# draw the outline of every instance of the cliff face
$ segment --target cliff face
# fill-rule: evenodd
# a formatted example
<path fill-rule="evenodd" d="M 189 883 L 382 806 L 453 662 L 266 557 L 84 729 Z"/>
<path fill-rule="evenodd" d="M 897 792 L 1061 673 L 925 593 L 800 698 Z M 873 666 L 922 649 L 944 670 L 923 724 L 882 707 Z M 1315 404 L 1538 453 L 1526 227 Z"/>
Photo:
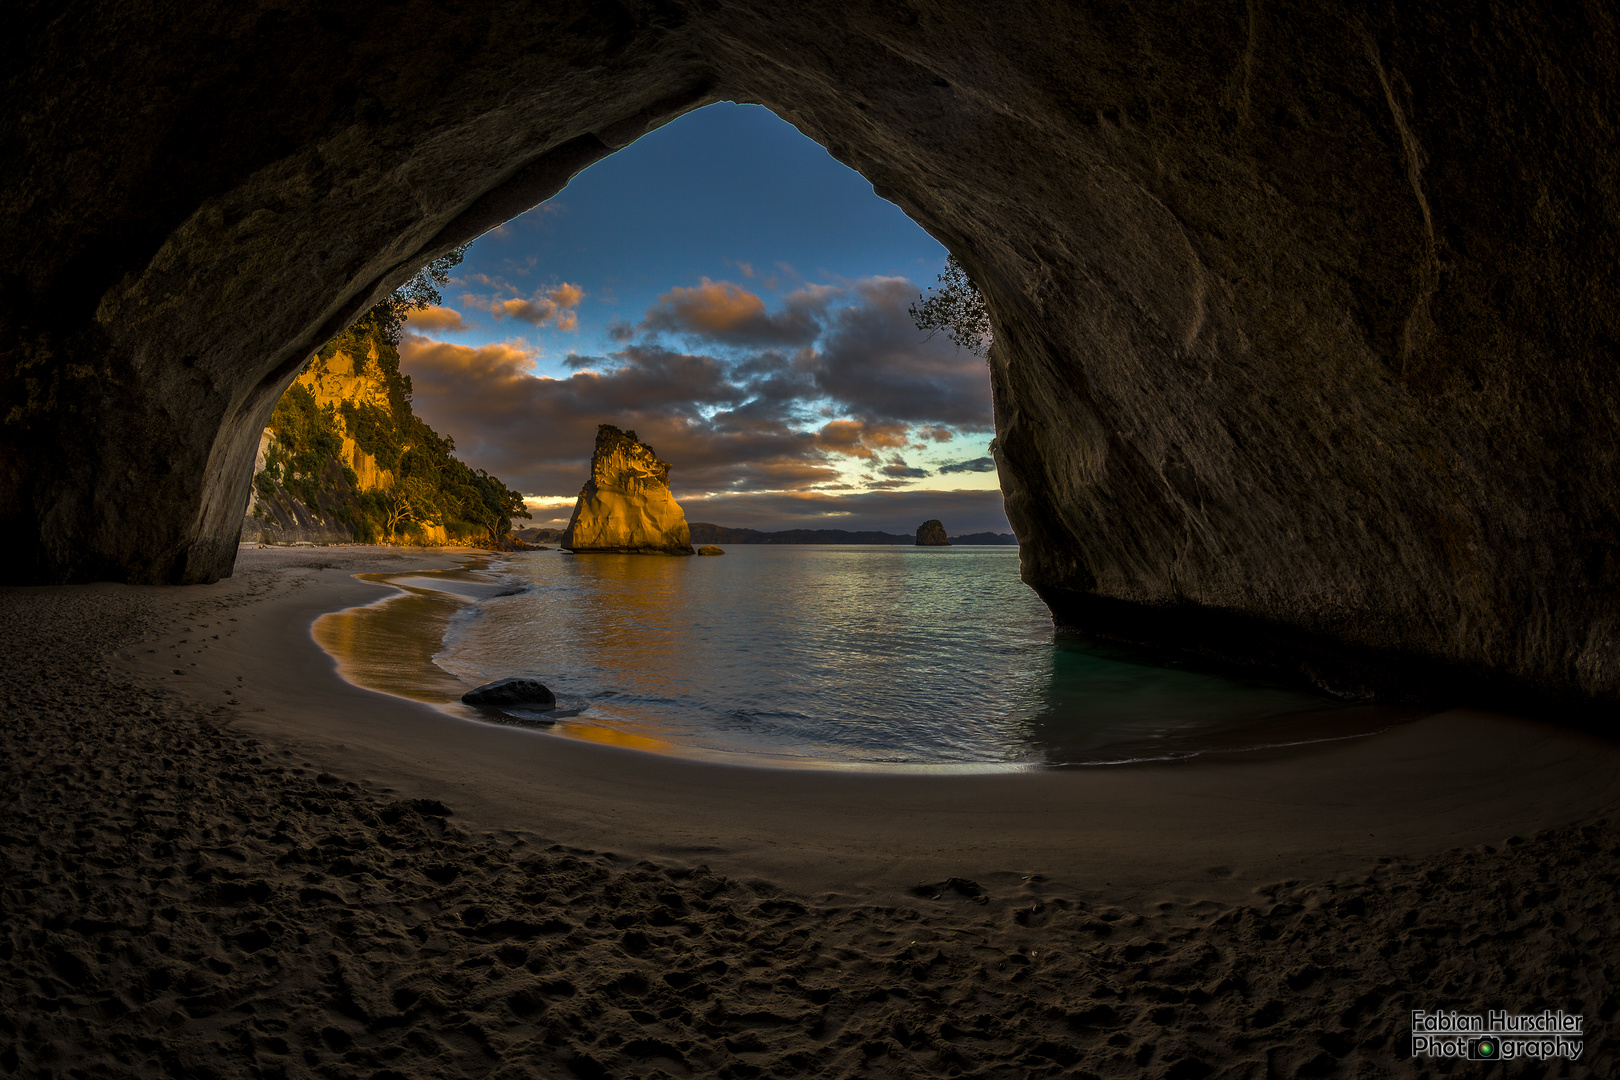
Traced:
<path fill-rule="evenodd" d="M 315 355 L 278 402 L 260 438 L 252 472 L 253 495 L 241 532 L 248 542 L 402 542 L 437 545 L 461 542 L 502 543 L 509 531 L 511 515 L 526 516 L 520 498 L 497 479 L 472 470 L 449 454 L 455 446 L 415 416 L 410 406 L 410 379 L 399 372 L 397 350 L 374 326 L 362 324 L 336 337 Z"/>
<path fill-rule="evenodd" d="M 919 526 L 916 533 L 915 546 L 950 546 L 951 542 L 941 521 L 937 519 L 930 519 Z"/>
<path fill-rule="evenodd" d="M 394 485 L 393 471 L 380 467 L 375 456 L 361 448 L 349 427 L 356 405 L 392 411 L 387 379 L 381 365 L 386 344 L 367 337 L 314 357 L 288 391 L 295 396 L 306 392 L 319 418 L 329 413 L 339 444 L 322 448 L 307 475 L 296 475 L 282 435 L 292 435 L 293 420 L 281 409 L 261 434 L 253 468 L 255 488 L 242 528 L 243 541 L 266 543 L 348 543 L 372 539 L 361 521 L 363 496 L 384 491 Z M 446 544 L 450 537 L 442 525 L 421 526 L 416 539 L 423 544 Z"/>
<path fill-rule="evenodd" d="M 593 453 L 591 476 L 582 489 L 560 547 L 578 552 L 605 552 L 686 555 L 694 554 L 686 518 L 667 487 L 669 467 L 631 433 L 606 424 L 600 425 Z"/>
<path fill-rule="evenodd" d="M 394 472 L 379 465 L 376 457 L 362 449 L 350 428 L 351 422 L 343 406 L 367 406 L 392 412 L 395 406 L 390 397 L 387 375 L 384 369 L 386 343 L 368 337 L 358 342 L 359 349 L 338 349 L 325 356 L 318 355 L 298 378 L 297 383 L 308 388 L 317 406 L 334 409 L 338 414 L 342 436 L 340 458 L 356 475 L 357 486 L 361 489 L 382 489 L 391 486 Z"/>

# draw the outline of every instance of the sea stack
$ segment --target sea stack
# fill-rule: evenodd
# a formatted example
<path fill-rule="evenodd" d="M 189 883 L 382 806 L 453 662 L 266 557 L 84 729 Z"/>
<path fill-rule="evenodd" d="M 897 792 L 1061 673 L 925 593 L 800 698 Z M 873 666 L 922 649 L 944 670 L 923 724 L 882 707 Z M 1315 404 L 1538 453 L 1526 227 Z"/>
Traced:
<path fill-rule="evenodd" d="M 560 547 L 576 552 L 597 552 L 684 555 L 694 555 L 687 520 L 668 489 L 669 464 L 657 458 L 652 449 L 638 441 L 634 431 L 623 431 L 612 425 L 602 423 L 597 432 L 590 477 L 580 492 L 570 523 L 561 540 Z"/>
<path fill-rule="evenodd" d="M 919 526 L 916 535 L 916 546 L 950 546 L 945 529 L 941 521 L 937 519 L 930 519 Z"/>

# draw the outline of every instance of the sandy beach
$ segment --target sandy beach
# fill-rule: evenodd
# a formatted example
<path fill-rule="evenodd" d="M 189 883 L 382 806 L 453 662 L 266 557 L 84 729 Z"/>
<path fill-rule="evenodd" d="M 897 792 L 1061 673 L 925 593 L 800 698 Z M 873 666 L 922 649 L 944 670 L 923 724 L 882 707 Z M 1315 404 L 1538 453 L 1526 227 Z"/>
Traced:
<path fill-rule="evenodd" d="M 466 552 L 363 548 L 243 548 L 233 577 L 213 585 L 163 589 L 106 585 L 2 591 L 5 808 L 0 844 L 6 935 L 0 1012 L 0 1073 L 29 1076 L 722 1077 L 964 1076 L 1365 1077 L 1459 1074 L 1472 1066 L 1413 1062 L 1407 1045 L 1410 1009 L 1566 1011 L 1587 1019 L 1581 1061 L 1516 1062 L 1510 1076 L 1613 1076 L 1620 962 L 1612 897 L 1620 877 L 1620 745 L 1566 728 L 1480 712 L 1445 711 L 1374 736 L 1292 752 L 1161 765 L 969 775 L 776 769 L 675 758 L 468 720 L 345 682 L 309 630 L 316 617 L 394 594 L 354 575 L 454 567 Z"/>

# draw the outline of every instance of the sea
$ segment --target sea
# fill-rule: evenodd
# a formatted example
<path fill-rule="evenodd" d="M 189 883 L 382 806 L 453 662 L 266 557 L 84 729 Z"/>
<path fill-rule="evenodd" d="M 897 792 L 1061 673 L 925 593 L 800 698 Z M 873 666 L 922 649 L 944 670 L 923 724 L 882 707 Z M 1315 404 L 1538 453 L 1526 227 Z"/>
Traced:
<path fill-rule="evenodd" d="M 326 618 L 317 635 L 352 681 L 540 733 L 662 753 L 772 766 L 956 771 L 1121 765 L 1215 757 L 1227 760 L 1361 737 L 1418 716 L 1413 710 L 1342 702 L 1299 687 L 1187 668 L 1054 630 L 1048 609 L 1020 579 L 1017 548 L 796 545 L 737 545 L 718 558 L 531 552 L 489 557 L 441 574 L 368 575 L 401 591 L 391 599 Z M 475 713 L 453 701 L 459 690 L 514 675 L 539 679 L 556 693 L 555 709 Z"/>

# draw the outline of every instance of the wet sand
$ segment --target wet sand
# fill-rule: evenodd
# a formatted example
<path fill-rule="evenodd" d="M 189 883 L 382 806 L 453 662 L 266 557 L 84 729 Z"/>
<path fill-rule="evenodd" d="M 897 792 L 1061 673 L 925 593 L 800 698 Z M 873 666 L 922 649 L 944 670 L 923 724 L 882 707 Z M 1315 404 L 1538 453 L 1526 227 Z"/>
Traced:
<path fill-rule="evenodd" d="M 1607 822 L 1620 798 L 1620 752 L 1605 740 L 1508 717 L 1457 711 L 1304 753 L 1171 765 L 984 775 L 889 775 L 744 767 L 660 756 L 476 722 L 346 683 L 308 631 L 316 616 L 388 595 L 352 575 L 453 566 L 456 554 L 339 548 L 244 550 L 235 578 L 212 586 L 162 590 L 106 586 L 4 591 L 7 823 L 0 838 L 7 933 L 0 1071 L 29 1075 L 666 1076 L 1114 1076 L 1425 1075 L 1406 1053 L 1408 1009 L 1563 1009 L 1588 1015 L 1586 1055 L 1522 1075 L 1613 1075 L 1612 1015 L 1620 966 L 1612 894 L 1620 873 L 1620 834 Z"/>

